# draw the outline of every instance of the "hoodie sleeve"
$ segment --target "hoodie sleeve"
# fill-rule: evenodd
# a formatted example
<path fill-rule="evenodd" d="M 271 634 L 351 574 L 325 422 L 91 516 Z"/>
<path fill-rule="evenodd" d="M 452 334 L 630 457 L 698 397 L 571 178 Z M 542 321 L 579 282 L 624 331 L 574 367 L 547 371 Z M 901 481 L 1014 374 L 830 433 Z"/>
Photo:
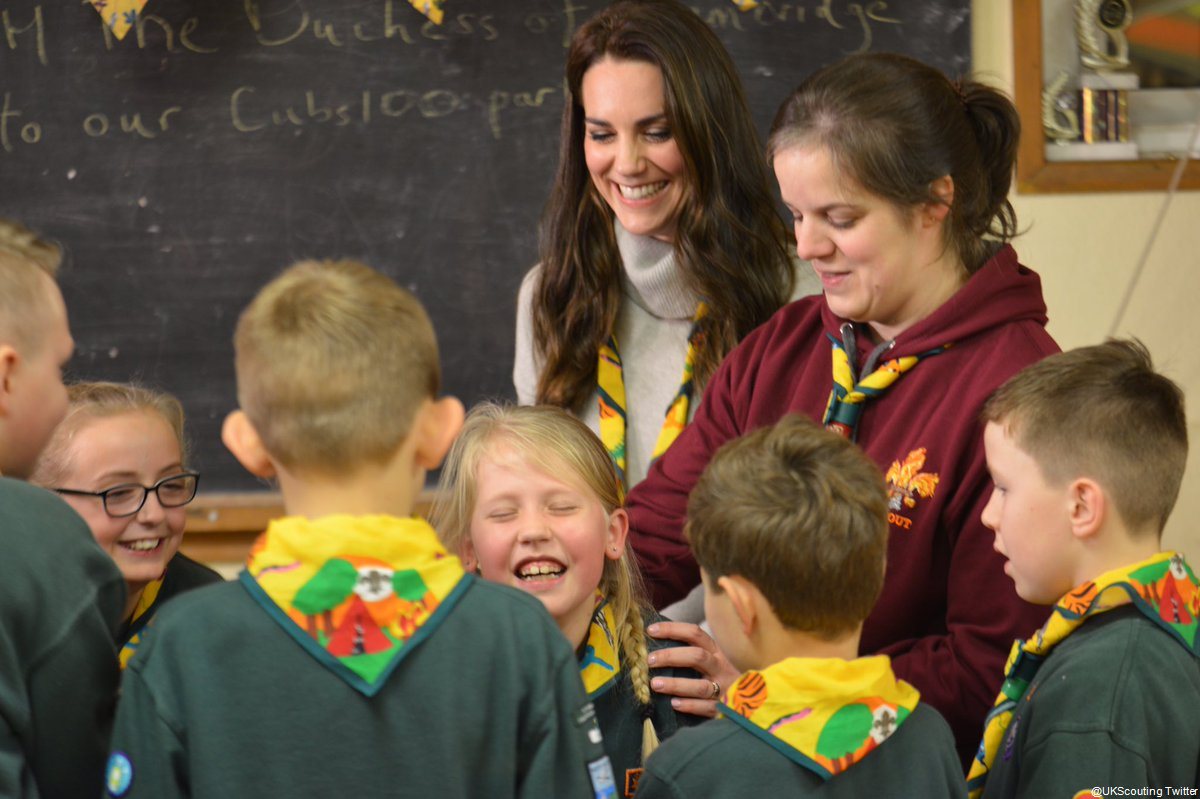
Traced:
<path fill-rule="evenodd" d="M 628 498 L 627 507 L 630 517 L 630 540 L 654 607 L 661 608 L 684 597 L 700 580 L 698 567 L 683 534 L 688 495 L 717 449 L 726 442 L 743 434 L 746 421 L 744 411 L 753 392 L 761 350 L 769 337 L 760 334 L 761 327 L 728 356 L 710 380 L 693 419 L 666 452 L 653 463 L 647 477 L 633 489 Z"/>

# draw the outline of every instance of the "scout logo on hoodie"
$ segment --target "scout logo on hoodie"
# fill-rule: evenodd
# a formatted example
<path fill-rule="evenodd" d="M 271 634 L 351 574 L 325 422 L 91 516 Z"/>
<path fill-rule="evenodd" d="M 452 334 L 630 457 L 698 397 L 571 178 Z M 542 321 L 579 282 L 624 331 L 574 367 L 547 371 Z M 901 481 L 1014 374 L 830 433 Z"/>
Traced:
<path fill-rule="evenodd" d="M 930 498 L 934 496 L 939 480 L 939 474 L 923 471 L 927 449 L 923 447 L 909 452 L 903 462 L 894 460 L 885 475 L 888 491 L 889 523 L 901 529 L 907 530 L 911 528 L 913 522 L 910 518 L 900 515 L 899 511 L 916 506 L 918 498 Z"/>

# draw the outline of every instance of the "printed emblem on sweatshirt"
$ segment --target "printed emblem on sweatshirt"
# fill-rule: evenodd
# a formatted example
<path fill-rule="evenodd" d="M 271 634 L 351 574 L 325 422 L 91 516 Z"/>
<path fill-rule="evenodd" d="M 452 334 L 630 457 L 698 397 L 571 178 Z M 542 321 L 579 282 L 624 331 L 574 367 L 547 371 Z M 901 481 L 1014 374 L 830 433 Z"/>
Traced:
<path fill-rule="evenodd" d="M 623 796 L 627 799 L 632 799 L 636 795 L 640 780 L 644 772 L 644 768 L 627 769 L 625 773 L 625 780 Z"/>
<path fill-rule="evenodd" d="M 903 530 L 911 529 L 912 520 L 900 514 L 902 510 L 916 507 L 918 498 L 928 499 L 934 496 L 939 480 L 939 474 L 923 471 L 926 460 L 926 448 L 922 447 L 909 452 L 903 461 L 894 461 L 888 469 L 885 476 L 888 490 L 888 522 Z"/>
<path fill-rule="evenodd" d="M 133 778 L 133 770 L 131 762 L 124 752 L 117 751 L 112 753 L 107 763 L 105 781 L 108 794 L 112 797 L 122 797 L 129 791 Z"/>

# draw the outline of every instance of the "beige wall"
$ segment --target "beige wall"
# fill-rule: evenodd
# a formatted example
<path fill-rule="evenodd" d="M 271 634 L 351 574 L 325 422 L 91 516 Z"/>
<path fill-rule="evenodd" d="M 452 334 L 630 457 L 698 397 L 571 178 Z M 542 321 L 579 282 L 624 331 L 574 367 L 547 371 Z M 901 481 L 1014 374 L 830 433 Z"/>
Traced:
<path fill-rule="evenodd" d="M 1166 198 L 1166 192 L 1053 195 L 1014 195 L 1012 199 L 1024 234 L 1014 242 L 1023 262 L 1041 274 L 1050 318 L 1049 330 L 1064 349 L 1099 342 L 1109 334 L 1128 284 L 1134 274 Z M 1115 334 L 1138 336 L 1151 350 L 1159 368 L 1183 387 L 1187 395 L 1191 455 L 1180 498 L 1165 535 L 1164 546 L 1183 550 L 1193 564 L 1200 562 L 1200 430 L 1200 191 L 1188 191 L 1175 194 L 1155 239 L 1128 308 Z M 1007 0 L 973 0 L 975 71 L 1011 92 L 1013 79 L 1011 6 Z"/>

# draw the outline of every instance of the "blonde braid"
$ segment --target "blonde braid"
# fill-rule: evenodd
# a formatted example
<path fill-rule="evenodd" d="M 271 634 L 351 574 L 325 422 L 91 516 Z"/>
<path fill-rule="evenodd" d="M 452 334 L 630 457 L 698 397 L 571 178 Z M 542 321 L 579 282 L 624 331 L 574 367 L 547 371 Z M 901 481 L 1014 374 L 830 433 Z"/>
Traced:
<path fill-rule="evenodd" d="M 647 660 L 648 654 L 643 618 L 640 607 L 635 603 L 630 603 L 622 624 L 619 638 L 622 658 L 629 675 L 630 682 L 635 696 L 643 706 L 649 706 L 651 701 L 650 677 Z M 659 745 L 659 739 L 649 714 L 644 718 L 641 758 L 643 763 Z"/>

